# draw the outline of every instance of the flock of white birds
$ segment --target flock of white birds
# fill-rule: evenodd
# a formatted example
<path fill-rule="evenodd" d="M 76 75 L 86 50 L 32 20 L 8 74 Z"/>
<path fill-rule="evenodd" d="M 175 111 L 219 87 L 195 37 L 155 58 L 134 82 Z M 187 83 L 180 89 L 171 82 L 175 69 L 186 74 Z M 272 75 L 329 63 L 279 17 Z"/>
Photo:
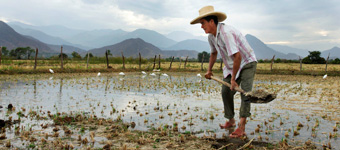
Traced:
<path fill-rule="evenodd" d="M 120 71 L 119 75 L 125 76 L 125 73 L 121 72 Z M 144 71 L 142 71 L 140 72 L 144 75 L 146 75 L 148 74 Z M 156 76 L 156 74 L 154 73 L 150 73 L 150 76 Z M 327 78 L 327 74 L 326 73 L 323 77 L 323 79 L 326 79 Z M 49 69 L 50 73 L 54 74 L 53 73 L 55 72 L 51 69 Z M 161 75 L 167 77 L 169 76 L 165 73 L 164 73 Z M 154 69 L 153 71 L 159 72 L 161 70 L 157 69 L 159 70 Z M 197 74 L 197 77 L 202 77 L 201 74 Z M 98 72 L 97 76 L 100 76 L 101 74 L 102 73 Z"/>

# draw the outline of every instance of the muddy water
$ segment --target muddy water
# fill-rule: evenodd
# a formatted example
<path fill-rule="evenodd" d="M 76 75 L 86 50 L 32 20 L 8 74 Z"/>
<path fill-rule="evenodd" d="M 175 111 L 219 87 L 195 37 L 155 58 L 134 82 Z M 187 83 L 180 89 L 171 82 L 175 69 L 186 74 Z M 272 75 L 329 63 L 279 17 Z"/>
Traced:
<path fill-rule="evenodd" d="M 11 116 L 13 121 L 19 118 L 18 112 L 26 115 L 31 111 L 36 111 L 43 114 L 49 111 L 53 114 L 58 113 L 78 113 L 95 115 L 102 118 L 114 118 L 121 117 L 123 121 L 136 123 L 134 130 L 145 130 L 177 124 L 180 131 L 186 133 L 191 132 L 199 136 L 215 134 L 219 137 L 230 134 L 234 129 L 226 130 L 220 129 L 218 124 L 225 122 L 223 110 L 223 105 L 220 94 L 221 87 L 219 83 L 198 77 L 193 73 L 168 73 L 169 76 L 164 76 L 160 73 L 156 73 L 156 76 L 144 75 L 137 73 L 127 73 L 124 77 L 116 73 L 97 75 L 93 74 L 75 74 L 25 75 L 11 76 L 5 75 L 0 77 L 0 105 L 5 106 L 1 110 L 0 119 L 8 120 Z M 278 94 L 276 99 L 268 104 L 252 104 L 251 116 L 248 120 L 246 131 L 249 138 L 276 143 L 286 138 L 290 144 L 300 145 L 309 140 L 319 146 L 331 144 L 332 147 L 340 147 L 338 137 L 340 132 L 333 129 L 340 130 L 340 125 L 336 124 L 339 120 L 339 93 L 336 88 L 327 88 L 332 86 L 337 87 L 339 83 L 303 76 L 261 76 L 256 77 L 255 88 L 263 88 Z M 30 118 L 21 117 L 21 123 L 13 125 L 39 131 L 52 132 L 52 127 L 43 130 L 40 124 L 53 124 L 52 120 L 38 120 Z M 10 139 L 14 147 L 25 148 L 29 141 L 23 141 L 14 134 L 14 127 L 6 130 L 6 140 Z M 240 102 L 240 95 L 236 94 L 235 102 L 236 114 L 237 119 Z M 5 108 L 9 104 L 13 104 L 15 111 L 10 112 Z M 332 77 L 328 80 L 339 81 L 338 77 Z M 101 138 L 97 136 L 97 140 L 106 140 Z M 6 143 L 2 141 L 2 146 Z M 96 143 L 97 147 L 101 145 Z"/>

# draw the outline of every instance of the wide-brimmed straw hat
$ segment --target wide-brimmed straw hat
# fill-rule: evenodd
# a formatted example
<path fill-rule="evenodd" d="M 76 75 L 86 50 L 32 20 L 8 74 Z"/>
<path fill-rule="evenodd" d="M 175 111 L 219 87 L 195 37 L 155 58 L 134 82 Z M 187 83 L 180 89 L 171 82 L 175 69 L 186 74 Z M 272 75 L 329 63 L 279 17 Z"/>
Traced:
<path fill-rule="evenodd" d="M 199 11 L 199 16 L 194 19 L 189 23 L 192 24 L 200 23 L 200 19 L 201 19 L 208 16 L 212 15 L 217 16 L 218 20 L 218 22 L 220 22 L 224 21 L 227 17 L 225 13 L 221 12 L 214 11 L 214 7 L 212 6 L 206 6 L 202 8 Z"/>

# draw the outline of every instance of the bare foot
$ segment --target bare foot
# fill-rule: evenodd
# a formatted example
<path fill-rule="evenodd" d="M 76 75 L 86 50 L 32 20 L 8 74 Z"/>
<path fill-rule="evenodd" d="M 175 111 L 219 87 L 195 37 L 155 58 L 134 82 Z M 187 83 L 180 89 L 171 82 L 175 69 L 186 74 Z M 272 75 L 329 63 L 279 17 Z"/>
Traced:
<path fill-rule="evenodd" d="M 242 129 L 238 128 L 228 136 L 231 138 L 238 138 L 246 135 L 246 134 Z"/>
<path fill-rule="evenodd" d="M 223 129 L 234 127 L 237 125 L 235 123 L 231 123 L 227 121 L 226 122 L 223 126 L 223 124 L 219 124 L 220 128 Z"/>

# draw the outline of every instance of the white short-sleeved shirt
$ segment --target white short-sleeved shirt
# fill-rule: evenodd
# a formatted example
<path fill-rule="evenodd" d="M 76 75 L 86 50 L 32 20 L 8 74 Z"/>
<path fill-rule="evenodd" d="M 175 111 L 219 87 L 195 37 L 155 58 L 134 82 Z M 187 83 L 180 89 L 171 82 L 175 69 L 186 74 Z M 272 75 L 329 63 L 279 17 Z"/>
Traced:
<path fill-rule="evenodd" d="M 250 46 L 246 39 L 241 33 L 241 32 L 234 28 L 234 27 L 227 25 L 222 24 L 224 23 L 218 23 L 217 27 L 216 38 L 213 34 L 209 34 L 208 39 L 211 49 L 211 53 L 218 51 L 220 54 L 223 60 L 224 64 L 223 73 L 224 77 L 226 77 L 230 74 L 232 74 L 232 72 L 234 60 L 233 54 L 240 52 L 242 58 L 241 62 L 240 67 L 236 75 L 236 79 L 239 77 L 240 71 L 245 65 L 251 62 L 257 61 L 254 51 Z"/>

